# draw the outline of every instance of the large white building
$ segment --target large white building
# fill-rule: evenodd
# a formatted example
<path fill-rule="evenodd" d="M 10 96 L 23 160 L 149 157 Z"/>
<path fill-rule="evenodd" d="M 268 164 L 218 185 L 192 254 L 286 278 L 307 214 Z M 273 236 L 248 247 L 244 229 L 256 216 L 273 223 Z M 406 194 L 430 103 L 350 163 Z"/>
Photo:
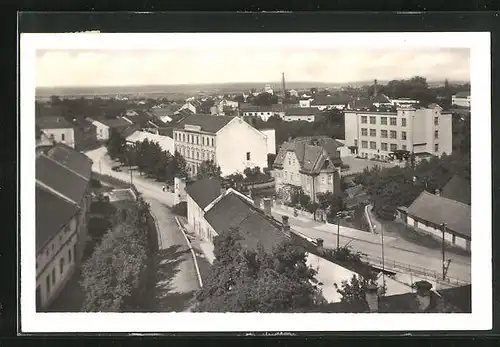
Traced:
<path fill-rule="evenodd" d="M 45 117 L 40 117 L 36 119 L 36 124 L 39 129 L 41 133 L 40 136 L 48 139 L 49 142 L 57 142 L 65 144 L 75 149 L 75 132 L 74 125 L 68 122 L 65 118 L 56 116 L 47 116 Z"/>
<path fill-rule="evenodd" d="M 345 111 L 345 145 L 351 149 L 352 153 L 368 158 L 387 159 L 390 153 L 399 150 L 406 150 L 415 154 L 424 156 L 431 155 L 441 156 L 443 153 L 452 154 L 452 113 L 444 113 L 438 105 L 433 104 L 426 108 L 401 107 L 395 112 L 361 111 Z"/>
<path fill-rule="evenodd" d="M 258 167 L 263 168 L 267 167 L 267 154 L 275 152 L 275 145 L 272 141 L 270 131 L 262 132 L 256 129 L 238 117 L 198 115 L 191 115 L 183 119 L 176 127 L 173 132 L 175 149 L 185 158 L 190 176 L 196 176 L 200 165 L 203 161 L 211 160 L 220 167 L 224 176 L 238 172 L 242 173 L 246 167 Z"/>
<path fill-rule="evenodd" d="M 471 105 L 471 99 L 470 92 L 460 92 L 452 96 L 452 105 L 454 105 L 464 107 L 470 107 Z"/>

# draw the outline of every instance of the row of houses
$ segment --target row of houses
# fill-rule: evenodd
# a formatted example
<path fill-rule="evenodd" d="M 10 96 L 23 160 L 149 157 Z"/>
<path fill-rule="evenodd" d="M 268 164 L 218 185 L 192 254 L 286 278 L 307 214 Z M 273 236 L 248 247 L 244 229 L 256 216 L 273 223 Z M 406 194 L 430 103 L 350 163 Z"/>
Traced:
<path fill-rule="evenodd" d="M 415 283 L 416 293 L 410 288 L 388 277 L 384 280 L 388 291 L 382 296 L 375 290 L 368 289 L 366 298 L 347 303 L 341 301 L 331 280 L 335 276 L 336 281 L 349 280 L 355 273 L 329 261 L 322 257 L 322 243 L 318 240 L 311 240 L 303 235 L 291 229 L 286 216 L 283 217 L 281 222 L 273 218 L 270 199 L 265 198 L 262 210 L 260 201 L 251 198 L 231 188 L 225 189 L 218 180 L 205 179 L 194 182 L 186 188 L 187 218 L 188 228 L 196 234 L 205 244 L 204 248 L 206 252 L 213 252 L 213 246 L 214 238 L 223 232 L 237 229 L 243 239 L 238 241 L 243 248 L 254 250 L 261 244 L 267 252 L 271 252 L 274 246 L 287 239 L 297 242 L 300 238 L 299 245 L 307 244 L 306 249 L 307 258 L 306 262 L 317 270 L 317 276 L 324 286 L 323 294 L 329 304 L 317 310 L 332 312 L 470 312 L 470 286 L 442 290 L 436 291 L 432 284 L 426 281 L 419 281 Z M 464 295 L 457 299 L 457 294 Z"/>
<path fill-rule="evenodd" d="M 66 145 L 60 143 L 36 154 L 36 190 L 35 194 L 36 210 L 36 302 L 37 310 L 42 310 L 47 308 L 57 296 L 73 273 L 77 265 L 81 260 L 87 236 L 87 213 L 91 204 L 90 183 L 92 162 L 87 156 Z"/>

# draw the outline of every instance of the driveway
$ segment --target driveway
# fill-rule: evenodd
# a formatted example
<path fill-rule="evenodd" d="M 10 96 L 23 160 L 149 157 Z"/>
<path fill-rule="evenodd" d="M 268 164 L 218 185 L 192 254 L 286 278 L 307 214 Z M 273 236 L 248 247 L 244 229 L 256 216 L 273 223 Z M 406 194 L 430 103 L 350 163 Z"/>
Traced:
<path fill-rule="evenodd" d="M 133 172 L 133 183 L 146 201 L 150 204 L 151 211 L 157 221 L 158 227 L 158 252 L 156 256 L 157 276 L 156 287 L 157 311 L 163 312 L 170 311 L 187 311 L 192 306 L 194 293 L 199 287 L 197 276 L 192 256 L 182 232 L 178 227 L 173 214 L 168 207 L 173 204 L 173 193 L 162 192 L 162 183 L 151 180 L 140 176 L 137 172 Z M 130 180 L 130 172 L 116 172 L 111 170 L 113 163 L 106 154 L 106 149 L 102 147 L 85 153 L 93 160 L 93 170 L 126 181 Z"/>

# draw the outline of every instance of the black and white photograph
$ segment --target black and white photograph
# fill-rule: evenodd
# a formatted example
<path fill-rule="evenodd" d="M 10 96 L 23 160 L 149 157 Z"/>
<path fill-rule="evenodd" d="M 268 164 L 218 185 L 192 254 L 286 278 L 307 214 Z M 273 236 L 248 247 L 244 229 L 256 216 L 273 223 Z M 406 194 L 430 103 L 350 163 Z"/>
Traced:
<path fill-rule="evenodd" d="M 31 332 L 168 331 L 285 331 L 481 329 L 491 327 L 491 182 L 489 33 L 319 33 L 21 34 L 21 116 L 21 309 L 24 328 Z"/>

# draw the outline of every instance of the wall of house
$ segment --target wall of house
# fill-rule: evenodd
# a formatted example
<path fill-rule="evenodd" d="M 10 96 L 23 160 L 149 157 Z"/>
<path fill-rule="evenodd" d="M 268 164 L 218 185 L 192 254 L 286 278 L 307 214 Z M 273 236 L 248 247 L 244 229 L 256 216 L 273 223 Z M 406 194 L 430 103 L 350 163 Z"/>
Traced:
<path fill-rule="evenodd" d="M 206 220 L 204 217 L 204 212 L 192 198 L 189 194 L 186 197 L 188 217 L 188 224 L 202 240 L 207 240 L 213 243 L 213 238 L 218 235 L 212 227 Z"/>
<path fill-rule="evenodd" d="M 358 121 L 359 117 L 358 117 L 356 112 L 345 112 L 344 116 L 345 134 L 345 145 L 346 147 L 358 145 L 355 140 L 359 140 L 358 131 Z"/>
<path fill-rule="evenodd" d="M 291 115 L 285 115 L 283 118 L 283 120 L 288 122 L 295 121 L 301 121 L 314 122 L 315 118 L 315 116 L 313 115 L 305 115 L 301 116 Z"/>
<path fill-rule="evenodd" d="M 215 134 L 210 134 L 201 132 L 187 131 L 180 129 L 174 132 L 174 150 L 176 150 L 185 158 L 190 176 L 196 176 L 199 166 L 203 161 L 212 160 L 217 163 L 216 152 L 216 144 L 218 140 Z"/>
<path fill-rule="evenodd" d="M 452 153 L 452 147 L 453 143 L 452 138 L 452 114 L 441 114 L 439 118 L 439 124 L 438 128 L 439 132 L 439 155 L 445 153 L 448 155 Z"/>
<path fill-rule="evenodd" d="M 412 227 L 418 229 L 427 233 L 440 240 L 442 240 L 442 231 L 439 227 L 437 228 L 432 225 L 433 224 L 428 223 L 427 226 L 424 222 L 417 221 L 411 216 L 407 216 L 407 224 Z M 449 231 L 445 233 L 445 241 L 450 244 L 457 246 L 465 250 L 470 250 L 470 241 L 458 235 L 453 236 L 453 232 Z"/>
<path fill-rule="evenodd" d="M 275 129 L 262 129 L 264 130 L 260 130 L 266 137 L 267 152 L 269 153 L 276 154 L 276 144 L 275 133 Z"/>
<path fill-rule="evenodd" d="M 309 99 L 307 100 L 299 100 L 299 106 L 302 107 L 310 107 L 311 103 L 311 100 Z"/>
<path fill-rule="evenodd" d="M 96 129 L 96 135 L 98 140 L 104 140 L 104 141 L 109 139 L 110 131 L 109 132 L 109 127 L 99 122 L 95 121 L 91 124 L 95 125 Z"/>
<path fill-rule="evenodd" d="M 75 258 L 75 252 L 77 252 L 78 232 L 78 220 L 79 216 L 75 215 L 66 226 L 61 229 L 47 244 L 47 245 L 38 252 L 36 258 L 36 282 L 37 288 L 40 292 L 40 301 L 36 304 L 40 308 L 46 308 L 55 298 L 62 289 L 67 280 L 71 275 L 77 262 Z M 61 262 L 63 262 L 62 273 L 61 270 Z M 49 285 L 46 284 L 48 279 Z"/>
<path fill-rule="evenodd" d="M 56 142 L 60 142 L 65 144 L 73 148 L 75 148 L 75 136 L 74 129 L 72 128 L 59 128 L 55 129 L 42 129 L 42 131 L 46 134 L 49 139 L 53 138 Z"/>
<path fill-rule="evenodd" d="M 245 168 L 259 166 L 261 169 L 267 167 L 267 140 L 265 135 L 251 126 L 240 118 L 235 118 L 217 133 L 216 150 L 216 163 L 220 166 L 223 176 L 238 172 L 243 172 Z M 247 153 L 250 153 L 250 159 L 247 161 Z"/>
<path fill-rule="evenodd" d="M 455 105 L 463 107 L 471 107 L 470 96 L 465 98 L 460 97 L 452 96 L 452 104 Z"/>

